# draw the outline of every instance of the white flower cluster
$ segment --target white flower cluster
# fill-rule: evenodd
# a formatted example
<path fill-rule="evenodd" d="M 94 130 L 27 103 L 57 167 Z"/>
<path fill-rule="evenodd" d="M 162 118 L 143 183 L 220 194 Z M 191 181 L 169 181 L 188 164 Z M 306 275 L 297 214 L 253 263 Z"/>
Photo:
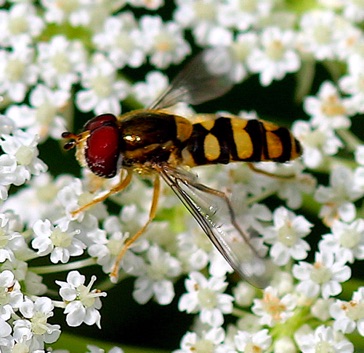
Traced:
<path fill-rule="evenodd" d="M 30 1 L 0 0 L 0 352 L 46 352 L 61 335 L 61 325 L 54 322 L 54 311 L 62 309 L 67 326 L 74 327 L 83 324 L 101 326 L 101 298 L 106 296 L 104 284 L 97 285 L 95 275 L 88 281 L 79 271 L 92 265 L 99 266 L 107 279 L 123 246 L 147 221 L 152 194 L 150 185 L 137 177 L 123 193 L 110 197 L 116 212 L 110 213 L 102 202 L 76 214 L 72 213 L 118 183 L 120 176 L 104 181 L 85 169 L 80 178 L 65 173 L 57 175 L 43 160 L 44 147 L 59 149 L 54 143 L 74 120 L 74 113 L 122 113 L 121 101 L 132 108 L 148 105 L 168 86 L 168 78 L 160 71 L 181 62 L 197 47 L 224 47 L 230 57 L 229 80 L 238 83 L 255 74 L 261 86 L 273 86 L 288 75 L 295 74 L 297 102 L 302 103 L 304 119 L 292 121 L 292 131 L 303 147 L 303 157 L 289 164 L 258 163 L 255 171 L 242 164 L 198 169 L 201 179 L 213 188 L 227 192 L 236 211 L 237 221 L 254 234 L 259 234 L 259 240 L 276 268 L 270 285 L 261 292 L 239 279 L 171 192 L 165 191 L 160 194 L 158 217 L 126 253 L 120 264 L 119 282 L 128 277 L 135 277 L 133 299 L 142 305 L 152 299 L 161 305 L 169 305 L 175 298 L 175 283 L 184 276 L 186 292 L 178 297 L 178 310 L 195 315 L 194 327 L 183 336 L 177 353 L 215 353 L 268 352 L 286 353 L 337 352 L 350 353 L 364 348 L 364 282 L 351 275 L 357 263 L 364 259 L 364 144 L 359 121 L 364 112 L 364 5 L 355 0 L 280 1 L 272 0 L 175 0 L 171 6 L 162 0 L 76 0 L 71 2 L 51 0 Z M 149 70 L 144 81 L 132 82 L 130 73 L 144 66 Z M 47 274 L 62 272 L 52 287 L 44 281 Z M 241 118 L 255 119 L 255 112 L 241 112 Z M 193 114 L 191 107 L 181 106 L 175 111 Z M 88 346 L 89 353 L 104 352 L 98 347 Z M 341 297 L 346 281 L 351 294 Z M 166 5 L 169 15 L 156 13 Z M 324 71 L 321 82 L 316 69 Z M 109 352 L 120 353 L 119 347 Z"/>

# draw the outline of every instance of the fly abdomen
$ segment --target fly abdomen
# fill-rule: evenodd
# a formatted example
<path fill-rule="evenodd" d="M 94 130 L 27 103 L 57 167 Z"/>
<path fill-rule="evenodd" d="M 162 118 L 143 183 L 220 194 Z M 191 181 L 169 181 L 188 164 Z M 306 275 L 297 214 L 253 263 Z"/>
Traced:
<path fill-rule="evenodd" d="M 301 153 L 300 145 L 287 128 L 281 127 L 266 121 L 258 120 L 248 120 L 237 118 L 221 117 L 214 120 L 208 120 L 193 124 L 193 130 L 190 138 L 186 141 L 186 145 L 182 152 L 183 163 L 192 166 L 211 164 L 225 164 L 236 161 L 258 162 L 263 161 L 268 161 L 285 162 L 297 158 Z"/>

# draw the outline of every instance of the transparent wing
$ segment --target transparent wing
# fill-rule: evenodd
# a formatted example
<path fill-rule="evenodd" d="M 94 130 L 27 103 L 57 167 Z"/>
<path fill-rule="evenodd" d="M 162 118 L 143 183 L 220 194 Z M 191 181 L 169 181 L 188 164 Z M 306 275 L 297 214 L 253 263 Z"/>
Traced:
<path fill-rule="evenodd" d="M 251 284 L 259 288 L 263 288 L 268 285 L 273 275 L 275 268 L 270 259 L 265 257 L 267 248 L 263 245 L 261 238 L 242 229 L 237 222 L 230 202 L 226 195 L 220 191 L 209 188 L 197 182 L 196 176 L 181 169 L 175 169 L 167 166 L 159 171 L 165 182 L 169 185 L 193 216 L 217 249 L 231 266 L 240 276 Z"/>
<path fill-rule="evenodd" d="M 182 102 L 194 105 L 197 105 L 221 96 L 233 87 L 233 83 L 229 76 L 232 65 L 231 58 L 227 48 L 216 47 L 204 50 L 190 61 L 174 79 L 166 90 L 149 108 L 152 109 L 163 109 L 172 106 L 177 103 Z"/>

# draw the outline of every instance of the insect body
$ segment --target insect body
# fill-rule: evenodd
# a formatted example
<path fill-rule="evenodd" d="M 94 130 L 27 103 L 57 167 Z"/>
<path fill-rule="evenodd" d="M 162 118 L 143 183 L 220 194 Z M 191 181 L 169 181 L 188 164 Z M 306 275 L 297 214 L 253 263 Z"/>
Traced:
<path fill-rule="evenodd" d="M 226 63 L 228 57 L 215 49 L 208 49 L 195 58 L 176 78 L 164 94 L 148 109 L 132 111 L 119 117 L 108 114 L 99 115 L 87 122 L 81 134 L 64 133 L 63 137 L 72 139 L 65 146 L 66 150 L 77 146 L 76 156 L 81 165 L 88 167 L 94 174 L 107 178 L 113 177 L 122 170 L 120 182 L 106 194 L 75 211 L 75 214 L 115 193 L 120 191 L 128 185 L 134 172 L 144 175 L 155 174 L 154 193 L 149 218 L 144 227 L 126 242 L 118 257 L 111 276 L 116 277 L 120 260 L 128 248 L 144 231 L 155 216 L 160 187 L 159 176 L 169 185 L 191 213 L 216 247 L 234 269 L 244 278 L 258 287 L 264 287 L 269 283 L 271 266 L 269 259 L 265 259 L 259 238 L 239 225 L 234 209 L 226 195 L 222 192 L 205 186 L 199 183 L 195 175 L 184 168 L 210 164 L 224 164 L 232 162 L 245 161 L 251 162 L 266 161 L 284 162 L 297 158 L 301 153 L 300 144 L 286 128 L 261 120 L 247 120 L 237 117 L 209 114 L 197 116 L 198 122 L 194 123 L 183 117 L 161 110 L 180 101 L 196 104 L 218 97 L 231 88 L 232 84 L 228 77 L 228 65 L 225 69 L 220 63 Z"/>

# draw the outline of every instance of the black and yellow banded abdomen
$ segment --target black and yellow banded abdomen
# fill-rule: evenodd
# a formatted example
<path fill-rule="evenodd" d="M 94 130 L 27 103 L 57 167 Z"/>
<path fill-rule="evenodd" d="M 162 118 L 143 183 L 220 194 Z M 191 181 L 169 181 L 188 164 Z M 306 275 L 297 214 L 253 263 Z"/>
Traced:
<path fill-rule="evenodd" d="M 193 167 L 198 165 L 215 164 L 219 163 L 224 164 L 236 161 L 244 161 L 255 162 L 266 161 L 285 162 L 299 157 L 301 153 L 301 146 L 288 129 L 262 120 L 248 120 L 237 118 L 221 117 L 214 120 L 208 120 L 193 124 L 193 130 L 190 138 L 186 141 L 186 145 L 182 152 L 183 164 Z"/>

